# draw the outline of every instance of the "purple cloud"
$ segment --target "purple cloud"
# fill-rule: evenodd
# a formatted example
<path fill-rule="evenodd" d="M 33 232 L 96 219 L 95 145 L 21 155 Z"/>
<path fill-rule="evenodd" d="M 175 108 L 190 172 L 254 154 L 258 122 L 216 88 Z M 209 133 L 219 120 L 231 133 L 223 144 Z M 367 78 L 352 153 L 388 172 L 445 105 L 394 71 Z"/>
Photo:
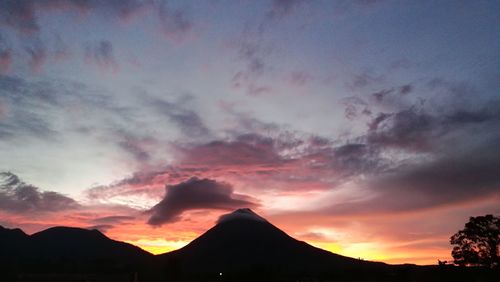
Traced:
<path fill-rule="evenodd" d="M 15 174 L 8 172 L 0 172 L 0 209 L 6 211 L 14 213 L 48 212 L 56 212 L 64 210 L 75 209 L 81 206 L 74 200 L 57 192 L 49 191 L 42 191 L 37 187 L 25 183 Z"/>
<path fill-rule="evenodd" d="M 178 221 L 183 212 L 190 210 L 201 209 L 207 209 L 230 210 L 243 207 L 254 207 L 257 205 L 254 199 L 248 196 L 233 193 L 233 189 L 229 184 L 220 182 L 214 180 L 206 179 L 192 178 L 184 182 L 174 185 L 167 185 L 165 195 L 163 199 L 148 212 L 152 213 L 147 224 L 159 226 L 168 223 Z"/>

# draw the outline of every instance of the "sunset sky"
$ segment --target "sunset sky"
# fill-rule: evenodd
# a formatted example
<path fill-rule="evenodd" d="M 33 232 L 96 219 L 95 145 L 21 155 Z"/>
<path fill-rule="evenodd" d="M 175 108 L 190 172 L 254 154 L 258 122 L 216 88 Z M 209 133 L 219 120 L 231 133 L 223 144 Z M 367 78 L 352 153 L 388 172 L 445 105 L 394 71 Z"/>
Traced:
<path fill-rule="evenodd" d="M 0 225 L 32 233 L 57 225 L 97 228 L 111 238 L 130 242 L 156 254 L 180 248 L 214 225 L 220 215 L 247 206 L 295 238 L 340 254 L 391 263 L 436 264 L 438 259 L 450 260 L 449 237 L 464 226 L 470 216 L 500 213 L 500 1 L 264 0 L 149 1 L 131 0 L 0 0 Z"/>

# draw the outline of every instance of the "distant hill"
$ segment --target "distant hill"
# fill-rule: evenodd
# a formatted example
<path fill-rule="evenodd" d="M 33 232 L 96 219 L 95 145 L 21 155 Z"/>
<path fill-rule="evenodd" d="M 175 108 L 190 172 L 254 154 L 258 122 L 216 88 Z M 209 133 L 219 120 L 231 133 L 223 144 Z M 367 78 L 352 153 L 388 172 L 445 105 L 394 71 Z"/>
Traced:
<path fill-rule="evenodd" d="M 53 227 L 29 236 L 19 229 L 7 229 L 0 226 L 0 247 L 2 250 L 0 253 L 0 259 L 31 260 L 46 260 L 54 261 L 63 260 L 81 261 L 98 260 L 112 260 L 126 262 L 138 261 L 147 257 L 152 257 L 152 255 L 138 247 L 127 243 L 113 240 L 107 237 L 98 230 L 89 230 L 80 228 L 66 227 Z"/>
<path fill-rule="evenodd" d="M 0 260 L 5 259 L 10 259 L 10 260 L 25 256 L 29 251 L 28 246 L 29 236 L 20 229 L 8 229 L 0 226 Z"/>

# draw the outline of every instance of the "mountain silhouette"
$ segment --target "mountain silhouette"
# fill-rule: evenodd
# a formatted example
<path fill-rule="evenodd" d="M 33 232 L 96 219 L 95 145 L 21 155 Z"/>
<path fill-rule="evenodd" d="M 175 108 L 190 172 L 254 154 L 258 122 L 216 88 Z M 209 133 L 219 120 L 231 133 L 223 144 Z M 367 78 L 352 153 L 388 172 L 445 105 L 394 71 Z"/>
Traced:
<path fill-rule="evenodd" d="M 184 247 L 178 250 L 155 256 L 133 245 L 113 240 L 98 231 L 69 227 L 55 227 L 30 235 L 19 229 L 0 228 L 0 281 L 108 281 L 232 281 L 437 281 L 495 281 L 499 274 L 498 269 L 464 268 L 436 266 L 392 265 L 355 259 L 332 253 L 312 246 L 302 241 L 296 240 L 249 209 L 240 209 L 220 217 L 216 225 Z"/>
<path fill-rule="evenodd" d="M 193 273 L 198 273 L 220 275 L 226 273 L 259 272 L 288 273 L 309 273 L 330 272 L 338 270 L 346 271 L 347 270 L 383 268 L 386 264 L 363 261 L 335 254 L 325 250 L 314 247 L 302 241 L 294 239 L 249 209 L 240 209 L 221 217 L 216 225 L 205 233 L 181 249 L 161 255 L 166 264 Z"/>
<path fill-rule="evenodd" d="M 130 244 L 113 240 L 107 237 L 98 230 L 90 230 L 78 228 L 66 227 L 54 227 L 34 234 L 30 236 L 31 241 L 37 250 L 39 255 L 43 257 L 55 258 L 69 258 L 90 259 L 114 259 L 126 261 L 135 260 L 152 255 L 140 248 Z"/>
<path fill-rule="evenodd" d="M 134 262 L 153 255 L 137 247 L 127 243 L 113 240 L 107 237 L 98 230 L 89 230 L 80 228 L 68 227 L 53 227 L 29 236 L 19 229 L 7 229 L 0 226 L 0 248 L 3 250 L 0 253 L 0 258 L 5 259 L 54 261 L 73 260 L 71 261 L 110 260 L 128 262 Z"/>
<path fill-rule="evenodd" d="M 17 229 L 8 229 L 0 226 L 0 260 L 5 259 L 15 259 L 25 255 L 29 252 L 27 251 L 29 236 L 20 229 L 16 228 Z"/>

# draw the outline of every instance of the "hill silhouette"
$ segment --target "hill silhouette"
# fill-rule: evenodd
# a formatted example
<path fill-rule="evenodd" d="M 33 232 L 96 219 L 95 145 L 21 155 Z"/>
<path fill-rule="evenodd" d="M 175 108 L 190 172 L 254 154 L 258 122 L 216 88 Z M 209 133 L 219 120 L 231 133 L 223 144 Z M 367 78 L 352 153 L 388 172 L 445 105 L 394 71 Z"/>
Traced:
<path fill-rule="evenodd" d="M 498 270 L 481 268 L 462 268 L 450 266 L 389 265 L 377 262 L 364 261 L 339 255 L 311 246 L 305 242 L 294 239 L 272 224 L 249 209 L 239 209 L 220 218 L 216 225 L 184 247 L 178 250 L 155 256 L 133 245 L 113 240 L 98 231 L 71 227 L 55 227 L 30 235 L 19 229 L 0 228 L 0 281 L 131 281 L 282 281 L 493 281 L 500 276 Z"/>
<path fill-rule="evenodd" d="M 113 260 L 130 262 L 139 260 L 152 255 L 136 246 L 126 243 L 113 240 L 107 237 L 98 230 L 89 230 L 80 228 L 68 227 L 53 227 L 29 236 L 19 229 L 7 229 L 0 226 L 0 245 L 3 251 L 0 254 L 4 258 L 15 258 L 19 260 L 27 259 L 48 260 L 63 260 L 68 259 L 80 261 L 91 260 Z"/>

